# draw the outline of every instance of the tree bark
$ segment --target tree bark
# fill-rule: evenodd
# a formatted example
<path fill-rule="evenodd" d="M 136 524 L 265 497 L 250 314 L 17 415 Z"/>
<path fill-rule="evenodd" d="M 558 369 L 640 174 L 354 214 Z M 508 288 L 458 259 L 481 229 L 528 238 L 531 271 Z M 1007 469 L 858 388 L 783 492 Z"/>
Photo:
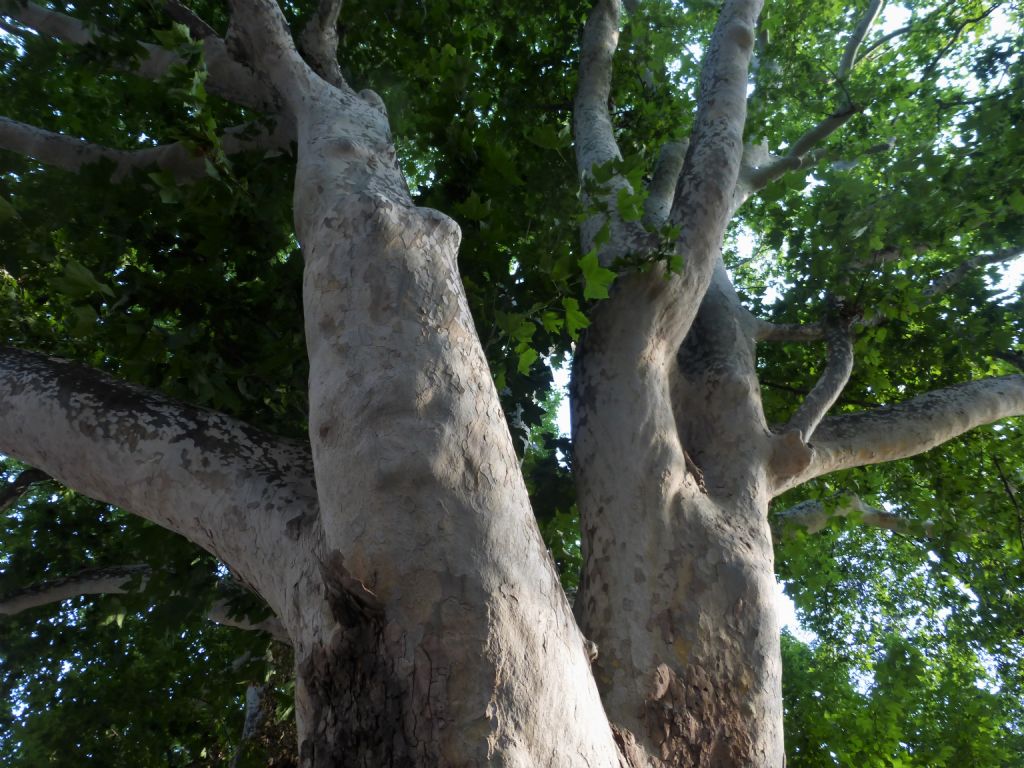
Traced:
<path fill-rule="evenodd" d="M 637 324 L 629 312 L 642 305 L 628 280 L 598 313 L 587 334 L 574 373 L 573 406 L 585 568 L 577 608 L 585 634 L 598 645 L 595 673 L 611 720 L 631 732 L 642 748 L 668 766 L 739 765 L 778 766 L 782 764 L 781 684 L 771 535 L 767 522 L 768 487 L 765 467 L 771 454 L 772 439 L 763 418 L 753 365 L 753 323 L 749 322 L 720 266 L 679 356 L 660 369 L 649 364 L 656 356 L 627 344 Z"/>
<path fill-rule="evenodd" d="M 580 765 L 615 766 L 618 759 L 581 636 L 537 528 L 507 426 L 469 310 L 456 261 L 460 232 L 454 221 L 439 212 L 413 205 L 398 167 L 386 115 L 376 94 L 335 86 L 310 75 L 278 32 L 275 7 L 264 6 L 251 39 L 279 52 L 270 80 L 287 92 L 298 138 L 294 217 L 305 258 L 304 307 L 310 374 L 310 440 L 320 505 L 322 589 L 297 597 L 303 607 L 292 627 L 298 665 L 296 702 L 301 762 L 305 766 L 456 765 L 540 766 L 563 754 Z"/>

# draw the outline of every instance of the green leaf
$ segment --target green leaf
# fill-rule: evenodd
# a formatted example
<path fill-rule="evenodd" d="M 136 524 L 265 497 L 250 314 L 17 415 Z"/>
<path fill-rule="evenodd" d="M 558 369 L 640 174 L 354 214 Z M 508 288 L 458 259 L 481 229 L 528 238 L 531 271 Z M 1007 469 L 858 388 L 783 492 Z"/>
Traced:
<path fill-rule="evenodd" d="M 608 297 L 610 287 L 616 277 L 616 273 L 599 265 L 597 251 L 591 251 L 577 262 L 584 276 L 584 298 L 591 299 L 604 299 Z"/>
<path fill-rule="evenodd" d="M 90 270 L 76 261 L 70 259 L 65 266 L 62 276 L 50 279 L 50 284 L 60 292 L 72 298 L 79 299 L 98 293 L 110 298 L 114 298 L 114 292 L 109 286 L 97 280 Z"/>
<path fill-rule="evenodd" d="M 533 364 L 538 358 L 538 352 L 531 347 L 528 347 L 519 353 L 517 370 L 521 374 L 527 374 Z"/>
<path fill-rule="evenodd" d="M 0 222 L 6 221 L 19 218 L 18 212 L 10 202 L 2 196 L 0 196 Z"/>
<path fill-rule="evenodd" d="M 577 340 L 579 335 L 579 331 L 589 326 L 589 320 L 580 310 L 578 300 L 571 298 L 566 298 L 562 300 L 562 305 L 565 311 L 565 317 L 566 329 L 573 340 Z"/>

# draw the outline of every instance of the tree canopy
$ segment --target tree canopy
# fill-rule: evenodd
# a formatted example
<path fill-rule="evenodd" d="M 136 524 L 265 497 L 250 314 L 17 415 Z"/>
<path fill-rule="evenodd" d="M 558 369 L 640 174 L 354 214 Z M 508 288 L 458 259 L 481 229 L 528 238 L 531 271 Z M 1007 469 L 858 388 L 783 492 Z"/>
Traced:
<path fill-rule="evenodd" d="M 301 438 L 307 433 L 307 375 L 301 292 L 302 256 L 291 220 L 295 151 L 264 118 L 210 90 L 198 16 L 223 36 L 228 13 L 220 2 L 162 3 L 52 2 L 46 25 L 34 17 L 43 6 L 3 0 L 0 15 L 0 193 L 0 328 L 5 344 L 77 361 L 196 406 L 217 410 L 279 435 Z M 825 345 L 825 326 L 839 318 L 853 330 L 853 370 L 832 414 L 891 406 L 937 388 L 1021 370 L 1024 297 L 1019 281 L 999 282 L 1024 251 L 1024 8 L 1017 2 L 794 2 L 767 4 L 757 29 L 745 138 L 764 187 L 739 210 L 730 227 L 724 256 L 744 305 L 773 324 L 758 349 L 758 370 L 768 422 L 785 423 L 834 358 Z M 343 78 L 380 95 L 391 121 L 401 165 L 416 203 L 451 214 L 463 229 L 459 268 L 544 536 L 570 595 L 578 588 L 580 557 L 571 441 L 555 425 L 559 394 L 552 381 L 619 276 L 646 267 L 624 258 L 607 267 L 579 243 L 579 225 L 607 204 L 625 221 L 640 221 L 663 146 L 690 135 L 703 55 L 717 15 L 716 2 L 627 2 L 609 101 L 623 158 L 594 169 L 595 189 L 617 174 L 636 182 L 608 203 L 585 203 L 573 153 L 572 114 L 587 2 L 349 1 L 337 25 Z M 783 636 L 787 755 L 789 766 L 1020 766 L 1024 751 L 1024 422 L 1013 418 L 973 430 L 915 458 L 847 470 L 798 485 L 773 503 L 777 572 L 808 634 Z M 267 611 L 217 560 L 169 531 L 73 492 L 9 459 L 3 463 L 0 606 L 70 583 L 117 583 L 100 596 L 84 587 L 63 602 L 41 602 L 0 621 L 0 759 L 9 765 L 215 765 L 235 758 L 243 731 L 246 687 L 255 684 L 276 707 L 238 764 L 288 763 L 287 731 L 291 658 L 271 634 L 227 627 L 261 622 Z M 156 61 L 140 42 L 175 53 L 158 78 L 144 68 Z M 316 4 L 282 4 L 293 28 L 300 30 Z M 668 270 L 686 270 L 687 264 L 665 252 Z"/>

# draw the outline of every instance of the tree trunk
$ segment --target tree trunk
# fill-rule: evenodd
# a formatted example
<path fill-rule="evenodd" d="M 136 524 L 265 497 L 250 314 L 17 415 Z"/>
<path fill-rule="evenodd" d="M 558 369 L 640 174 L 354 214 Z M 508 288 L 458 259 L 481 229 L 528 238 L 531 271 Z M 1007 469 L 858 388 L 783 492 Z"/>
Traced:
<path fill-rule="evenodd" d="M 614 766 L 618 761 L 581 637 L 535 522 L 510 435 L 468 307 L 457 266 L 458 225 L 440 212 L 413 206 L 396 169 L 386 121 L 371 97 L 325 89 L 298 121 L 299 150 L 295 216 L 305 257 L 304 300 L 310 371 L 310 439 L 321 507 L 322 543 L 317 552 L 324 592 L 301 598 L 312 623 L 294 628 L 297 645 L 300 752 L 305 766 L 459 765 L 542 766 L 563 753 L 592 766 Z"/>
<path fill-rule="evenodd" d="M 774 607 L 773 548 L 767 520 L 768 492 L 766 466 L 773 442 L 762 415 L 754 371 L 751 329 L 720 266 L 680 353 L 665 361 L 649 347 L 630 349 L 626 341 L 637 324 L 637 293 L 646 276 L 636 276 L 600 309 L 580 348 L 574 373 L 574 427 L 585 567 L 577 609 L 585 635 L 597 644 L 596 677 L 611 721 L 629 730 L 640 746 L 669 766 L 782 766 L 783 760 L 779 627 Z"/>

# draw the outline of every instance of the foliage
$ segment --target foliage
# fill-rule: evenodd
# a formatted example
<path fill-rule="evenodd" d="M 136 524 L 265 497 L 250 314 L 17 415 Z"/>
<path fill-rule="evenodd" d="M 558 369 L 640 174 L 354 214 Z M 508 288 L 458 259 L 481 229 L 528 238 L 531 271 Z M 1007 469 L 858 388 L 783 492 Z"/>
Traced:
<path fill-rule="evenodd" d="M 184 139 L 210 160 L 209 177 L 185 188 L 154 172 L 113 187 L 103 166 L 73 176 L 10 153 L 0 153 L 0 330 L 7 343 L 78 360 L 189 402 L 226 412 L 283 435 L 304 435 L 306 412 L 300 253 L 289 218 L 294 157 L 222 156 L 214 136 L 246 116 L 205 91 L 202 57 L 152 0 L 123 5 L 85 0 L 70 11 L 109 34 L 102 45 L 78 50 L 40 36 L 0 34 L 0 101 L 11 118 L 125 149 Z M 910 27 L 874 50 L 837 90 L 835 79 L 842 41 L 861 10 L 857 3 L 801 1 L 768 4 L 759 41 L 746 140 L 782 150 L 845 98 L 860 111 L 829 143 L 823 161 L 779 180 L 741 209 L 727 256 L 746 304 L 780 323 L 820 320 L 826 295 L 841 297 L 868 318 L 857 339 L 857 365 L 838 410 L 895 402 L 934 387 L 1011 370 L 997 355 L 1020 344 L 1024 295 L 994 290 L 999 267 L 979 268 L 936 297 L 928 286 L 975 253 L 1019 246 L 1024 223 L 1021 8 L 1014 4 L 901 2 L 888 9 L 889 28 Z M 580 560 L 569 442 L 554 426 L 551 362 L 565 359 L 616 275 L 578 247 L 579 195 L 570 132 L 579 32 L 589 5 L 581 0 L 496 4 L 470 0 L 421 2 L 345 2 L 340 59 L 348 81 L 378 91 L 387 106 L 404 169 L 419 203 L 454 215 L 462 228 L 461 273 L 548 545 L 571 593 Z M 1024 672 L 1024 434 L 1014 421 L 970 434 L 914 460 L 844 473 L 792 491 L 777 506 L 849 492 L 935 526 L 930 538 L 866 531 L 853 520 L 779 544 L 778 570 L 814 642 L 784 637 L 788 748 L 791 765 L 1024 765 Z M 137 594 L 73 600 L 0 623 L 0 679 L 10 706 L 0 719 L 0 760 L 8 764 L 172 765 L 223 764 L 238 742 L 245 684 L 280 673 L 282 659 L 261 637 L 208 625 L 203 616 L 223 575 L 214 561 L 158 528 L 46 484 L 5 513 L 0 552 L 0 593 L 89 567 L 146 562 L 157 575 Z M 714 3 L 644 2 L 623 28 L 612 96 L 624 162 L 638 180 L 650 174 L 660 145 L 688 134 L 702 50 L 715 18 Z M 784 421 L 825 365 L 820 345 L 777 345 L 758 349 L 766 412 L 771 422 Z M 179 46 L 191 63 L 155 86 L 111 64 L 135 53 L 134 38 Z M 191 6 L 222 33 L 227 23 L 220 2 Z M 639 212 L 642 198 L 617 200 L 622 214 Z M 287 4 L 299 25 L 310 4 Z"/>

